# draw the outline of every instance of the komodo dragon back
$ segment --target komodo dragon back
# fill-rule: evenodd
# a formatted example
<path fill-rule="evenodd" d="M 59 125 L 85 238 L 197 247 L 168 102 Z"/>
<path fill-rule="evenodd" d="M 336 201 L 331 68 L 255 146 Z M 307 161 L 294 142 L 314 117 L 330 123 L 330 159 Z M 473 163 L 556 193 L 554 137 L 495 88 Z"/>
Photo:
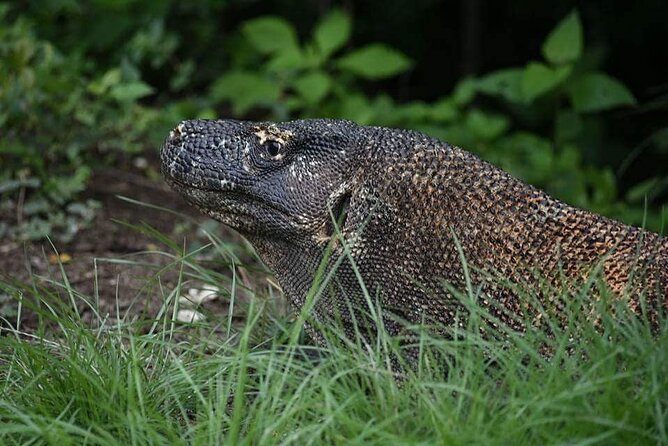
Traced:
<path fill-rule="evenodd" d="M 546 283 L 554 289 L 586 279 L 597 267 L 609 289 L 639 314 L 643 298 L 652 323 L 656 324 L 659 313 L 668 308 L 668 238 L 569 206 L 465 151 L 415 131 L 360 126 L 345 120 L 301 120 L 281 123 L 222 120 L 194 120 L 182 122 L 170 134 L 161 150 L 162 170 L 167 182 L 191 204 L 240 232 L 252 243 L 267 266 L 273 270 L 294 308 L 300 310 L 326 252 L 327 269 L 334 277 L 312 311 L 317 320 L 339 317 L 350 335 L 354 334 L 353 318 L 363 317 L 369 295 L 380 302 L 384 325 L 392 334 L 401 332 L 400 320 L 418 323 L 425 320 L 444 328 L 452 325 L 463 306 L 444 283 L 463 290 L 466 282 L 461 255 L 465 257 L 480 304 L 488 308 L 501 322 L 517 330 L 525 330 L 532 311 L 509 283 L 542 289 Z M 548 299 L 548 294 L 538 292 L 539 298 Z M 319 333 L 306 327 L 317 340 Z M 339 226 L 333 223 L 341 215 Z"/>

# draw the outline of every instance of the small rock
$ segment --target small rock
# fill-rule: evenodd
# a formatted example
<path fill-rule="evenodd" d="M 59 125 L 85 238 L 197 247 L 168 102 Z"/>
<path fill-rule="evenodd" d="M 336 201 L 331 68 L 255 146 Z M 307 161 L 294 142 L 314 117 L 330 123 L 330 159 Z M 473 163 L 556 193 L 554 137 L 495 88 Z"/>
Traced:
<path fill-rule="evenodd" d="M 191 323 L 202 322 L 207 318 L 203 314 L 197 311 L 190 309 L 180 309 L 177 314 L 176 319 L 181 322 Z"/>
<path fill-rule="evenodd" d="M 219 290 L 218 288 L 211 285 L 205 284 L 200 289 L 196 288 L 190 288 L 188 291 L 187 296 L 180 297 L 179 302 L 180 304 L 184 304 L 186 305 L 191 304 L 199 305 L 205 302 L 213 300 L 218 296 Z"/>
<path fill-rule="evenodd" d="M 139 156 L 141 157 L 137 157 L 133 160 L 133 164 L 136 168 L 140 169 L 144 169 L 148 166 L 148 162 L 146 158 Z"/>

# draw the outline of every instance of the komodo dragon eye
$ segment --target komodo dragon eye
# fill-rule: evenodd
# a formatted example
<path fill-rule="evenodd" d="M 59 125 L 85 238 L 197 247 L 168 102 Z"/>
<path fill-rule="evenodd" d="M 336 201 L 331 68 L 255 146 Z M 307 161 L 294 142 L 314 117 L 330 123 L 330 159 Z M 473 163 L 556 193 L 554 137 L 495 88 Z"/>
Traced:
<path fill-rule="evenodd" d="M 274 157 L 278 156 L 282 150 L 283 149 L 283 145 L 279 142 L 274 140 L 267 140 L 264 145 L 266 151 L 269 156 Z"/>

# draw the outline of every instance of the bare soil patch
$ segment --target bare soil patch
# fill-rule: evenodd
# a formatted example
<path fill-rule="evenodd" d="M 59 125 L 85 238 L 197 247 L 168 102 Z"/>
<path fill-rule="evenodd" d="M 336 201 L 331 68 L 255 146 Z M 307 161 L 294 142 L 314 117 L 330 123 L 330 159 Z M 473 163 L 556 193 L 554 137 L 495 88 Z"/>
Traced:
<path fill-rule="evenodd" d="M 172 290 L 179 279 L 179 267 L 166 268 L 174 260 L 164 253 L 174 253 L 148 231 L 143 232 L 129 226 L 148 225 L 178 243 L 197 241 L 208 242 L 197 229 L 207 220 L 162 182 L 148 179 L 138 171 L 130 169 L 108 169 L 93 176 L 85 197 L 97 200 L 101 206 L 92 225 L 81 230 L 70 244 L 54 243 L 56 252 L 48 241 L 24 242 L 13 240 L 0 240 L 0 280 L 30 289 L 33 285 L 58 295 L 65 303 L 71 298 L 62 286 L 63 276 L 60 269 L 62 265 L 72 289 L 94 302 L 100 315 L 111 320 L 121 318 L 126 321 L 140 319 L 149 320 L 155 316 L 164 303 L 165 290 Z M 206 314 L 222 318 L 229 313 L 226 299 L 217 298 L 204 303 Z M 15 320 L 16 301 L 5 297 L 0 303 L 0 316 L 9 321 Z M 36 328 L 38 321 L 36 313 L 26 308 L 21 316 L 21 330 L 30 332 Z M 171 209 L 191 217 L 194 223 L 183 223 L 189 220 L 159 210 L 128 202 L 119 196 Z M 224 239 L 243 244 L 240 236 L 222 225 L 218 225 L 215 232 Z M 93 310 L 81 300 L 77 306 L 83 320 L 93 322 L 96 318 Z M 212 260 L 210 267 L 224 274 L 231 274 L 230 267 Z M 250 288 L 257 285 L 243 270 L 239 277 L 240 283 Z M 242 262 L 263 269 L 252 256 L 246 255 Z M 262 286 L 271 286 L 272 280 L 264 273 L 260 273 Z M 188 283 L 187 286 L 200 287 L 204 284 Z M 150 163 L 157 165 L 157 159 Z"/>

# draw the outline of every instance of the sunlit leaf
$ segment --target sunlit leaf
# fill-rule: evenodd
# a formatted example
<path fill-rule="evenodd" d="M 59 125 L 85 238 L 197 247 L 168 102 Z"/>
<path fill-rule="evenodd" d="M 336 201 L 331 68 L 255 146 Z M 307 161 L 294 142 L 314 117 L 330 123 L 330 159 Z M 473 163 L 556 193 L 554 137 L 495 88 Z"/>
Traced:
<path fill-rule="evenodd" d="M 454 100 L 449 98 L 445 98 L 438 101 L 432 105 L 430 114 L 431 118 L 436 121 L 445 122 L 450 122 L 454 120 L 458 116 L 459 112 L 456 105 Z"/>
<path fill-rule="evenodd" d="M 234 71 L 220 77 L 213 85 L 211 89 L 211 97 L 215 100 L 228 100 L 232 102 L 233 110 L 236 115 L 242 115 L 252 107 L 258 105 L 270 104 L 277 101 L 282 89 L 275 83 L 253 72 L 238 71 Z"/>
<path fill-rule="evenodd" d="M 480 110 L 474 109 L 469 112 L 466 118 L 466 127 L 478 138 L 485 141 L 492 140 L 502 135 L 509 128 L 509 120 L 505 116 L 485 113 Z"/>
<path fill-rule="evenodd" d="M 421 101 L 411 101 L 411 102 L 404 104 L 397 108 L 395 112 L 402 118 L 409 122 L 413 122 L 420 121 L 430 115 L 431 110 L 429 106 L 425 103 Z"/>
<path fill-rule="evenodd" d="M 320 72 L 312 72 L 306 74 L 295 81 L 294 86 L 297 91 L 304 100 L 306 102 L 312 104 L 320 102 L 328 93 L 331 85 L 331 79 L 327 74 Z"/>
<path fill-rule="evenodd" d="M 303 67 L 306 63 L 304 54 L 302 52 L 299 47 L 288 47 L 281 51 L 276 53 L 275 54 L 266 65 L 267 70 L 275 72 L 286 70 L 295 70 Z"/>
<path fill-rule="evenodd" d="M 452 96 L 454 101 L 456 105 L 461 106 L 467 105 L 472 101 L 475 96 L 477 83 L 475 79 L 467 77 L 458 82 L 455 86 Z"/>
<path fill-rule="evenodd" d="M 153 93 L 154 89 L 149 85 L 141 81 L 137 81 L 133 82 L 130 82 L 117 85 L 111 88 L 110 93 L 111 97 L 121 102 L 130 102 Z"/>
<path fill-rule="evenodd" d="M 537 62 L 530 62 L 524 70 L 522 78 L 522 92 L 526 101 L 531 102 L 546 93 L 552 90 L 562 83 L 570 74 L 573 67 L 569 65 L 560 67 L 552 68 L 544 64 Z"/>
<path fill-rule="evenodd" d="M 94 81 L 90 82 L 88 86 L 88 90 L 92 93 L 96 95 L 100 95 L 108 91 L 112 87 L 120 83 L 122 78 L 122 73 L 120 68 L 114 68 L 109 70 L 100 78 Z"/>
<path fill-rule="evenodd" d="M 364 95 L 358 94 L 352 94 L 343 98 L 341 104 L 341 108 L 339 117 L 343 119 L 349 119 L 361 124 L 369 124 L 374 116 L 374 112 L 368 100 Z"/>
<path fill-rule="evenodd" d="M 549 34 L 542 47 L 542 52 L 546 60 L 555 65 L 564 64 L 576 61 L 582 53 L 583 46 L 582 27 L 578 12 L 574 10 L 557 25 L 553 31 Z"/>
<path fill-rule="evenodd" d="M 331 12 L 319 23 L 314 32 L 314 40 L 324 58 L 326 58 L 344 45 L 349 38 L 351 29 L 351 21 L 349 16 L 340 10 L 335 10 Z"/>
<path fill-rule="evenodd" d="M 498 148 L 493 155 L 493 161 L 512 174 L 521 178 L 534 185 L 546 186 L 553 174 L 552 169 L 554 158 L 553 142 L 536 134 L 525 131 L 518 131 L 502 137 L 496 143 Z"/>
<path fill-rule="evenodd" d="M 391 77 L 401 73 L 409 69 L 412 64 L 411 60 L 401 52 L 381 44 L 372 44 L 346 54 L 339 59 L 337 63 L 340 68 L 351 72 L 359 76 L 370 79 L 378 79 Z"/>
<path fill-rule="evenodd" d="M 293 48 L 297 46 L 297 40 L 296 33 L 292 25 L 282 18 L 275 16 L 266 16 L 246 21 L 242 27 L 242 33 L 258 51 L 266 54 Z"/>

